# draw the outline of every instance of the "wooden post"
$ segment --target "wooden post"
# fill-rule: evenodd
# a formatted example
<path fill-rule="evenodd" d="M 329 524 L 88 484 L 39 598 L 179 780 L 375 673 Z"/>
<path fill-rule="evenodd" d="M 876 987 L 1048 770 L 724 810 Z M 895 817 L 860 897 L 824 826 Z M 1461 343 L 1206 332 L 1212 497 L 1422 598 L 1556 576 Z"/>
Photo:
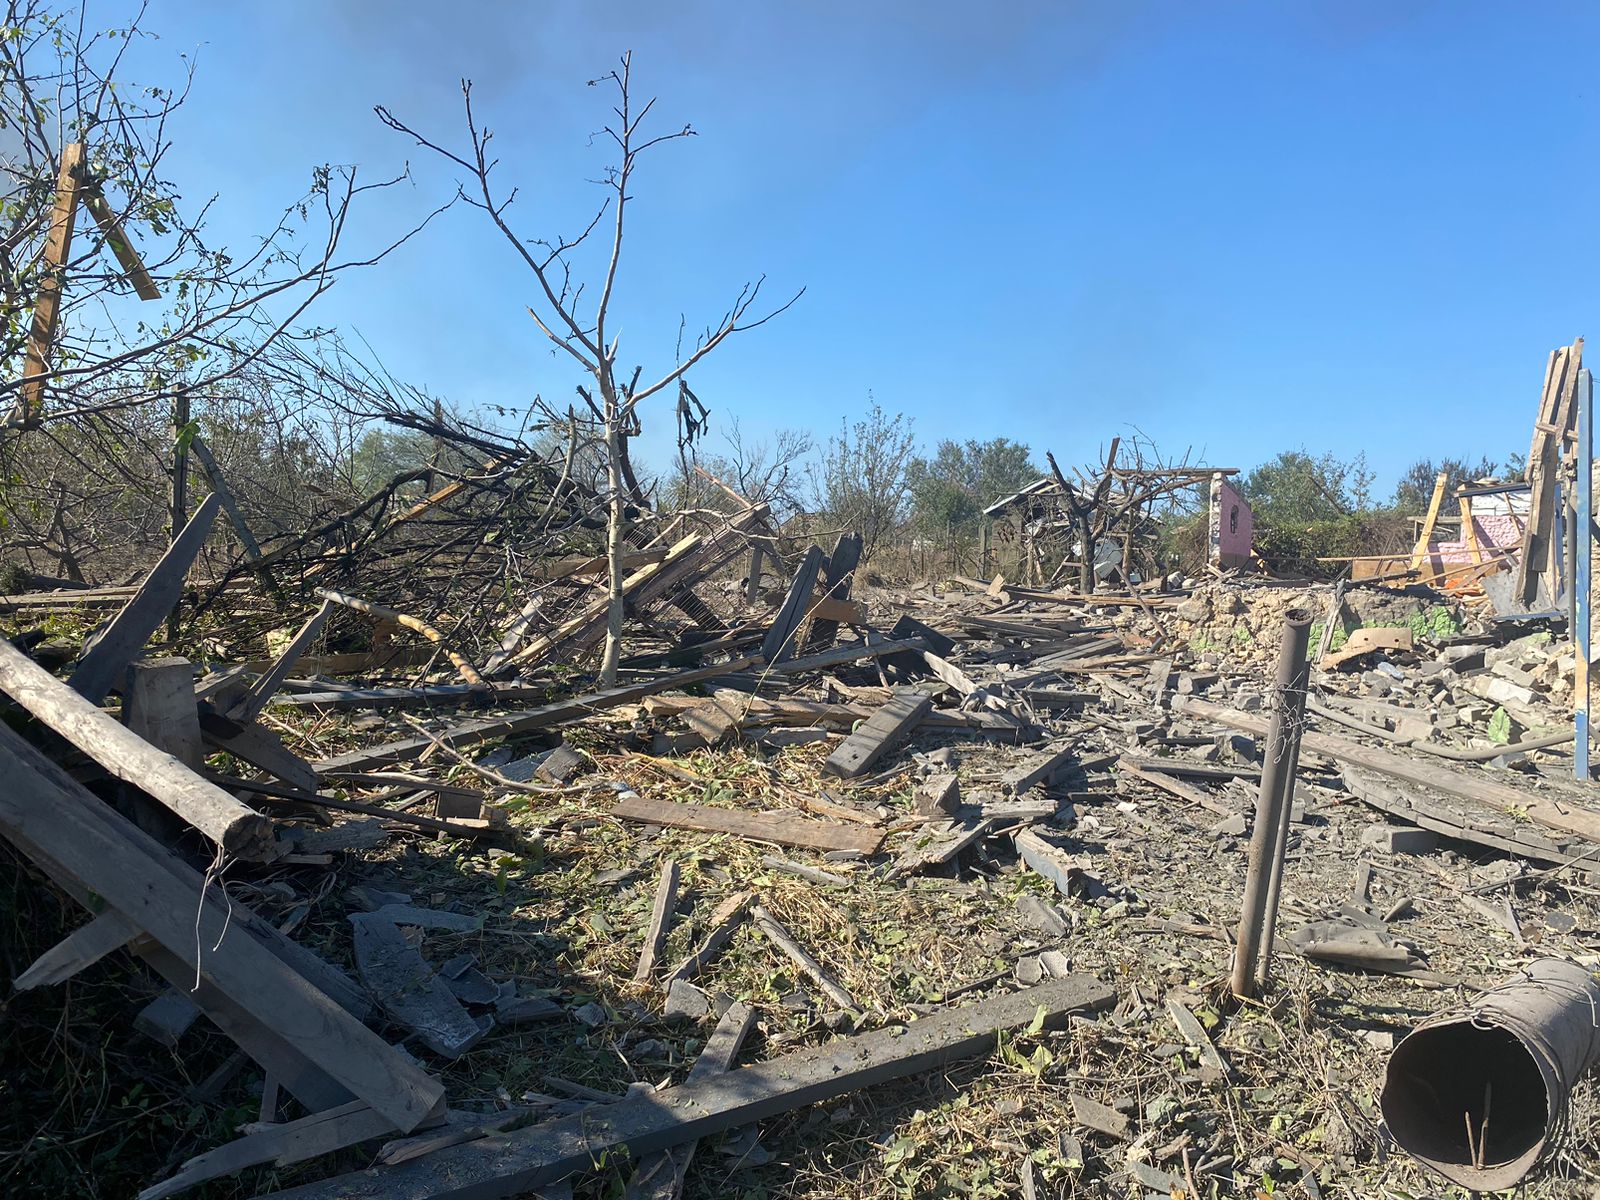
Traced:
<path fill-rule="evenodd" d="M 181 389 L 172 396 L 172 419 L 174 434 L 174 461 L 171 485 L 171 537 L 175 540 L 187 522 L 187 483 L 189 454 L 184 432 L 190 421 L 189 397 L 186 389 Z M 179 624 L 179 610 L 175 607 L 167 615 L 166 626 L 168 643 L 176 641 Z"/>
<path fill-rule="evenodd" d="M 63 150 L 53 212 L 45 246 L 24 369 L 24 377 L 18 409 L 23 425 L 35 419 L 42 413 L 45 376 L 59 321 L 63 273 L 69 257 L 85 149 L 83 143 L 69 143 Z"/>
<path fill-rule="evenodd" d="M 1461 494 L 1459 501 L 1462 538 L 1467 544 L 1474 566 L 1481 566 L 1483 562 L 1483 555 L 1472 516 L 1470 498 Z"/>
<path fill-rule="evenodd" d="M 1589 665 L 1591 650 L 1591 627 L 1590 596 L 1592 570 L 1593 466 L 1592 413 L 1593 392 L 1591 372 L 1584 368 L 1578 375 L 1578 409 L 1576 551 L 1572 579 L 1576 618 L 1574 622 L 1575 660 L 1574 687 L 1574 764 L 1576 777 L 1587 782 L 1590 778 L 1589 702 L 1590 698 Z"/>
<path fill-rule="evenodd" d="M 1443 497 L 1448 481 L 1448 473 L 1438 472 L 1429 504 L 1413 553 L 1410 566 L 1413 571 L 1418 570 L 1428 555 L 1428 547 L 1433 535 Z M 1431 570 L 1430 577 L 1421 582 L 1432 582 Z"/>

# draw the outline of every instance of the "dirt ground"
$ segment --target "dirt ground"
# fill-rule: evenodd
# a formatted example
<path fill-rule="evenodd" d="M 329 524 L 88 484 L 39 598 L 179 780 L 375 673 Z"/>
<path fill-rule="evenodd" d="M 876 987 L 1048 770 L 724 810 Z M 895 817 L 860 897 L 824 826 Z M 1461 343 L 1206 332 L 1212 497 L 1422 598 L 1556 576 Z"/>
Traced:
<path fill-rule="evenodd" d="M 1351 1197 L 1455 1196 L 1384 1137 L 1375 1100 L 1388 1050 L 1417 1022 L 1545 954 L 1600 966 L 1600 893 L 1580 871 L 1542 873 L 1501 853 L 1447 840 L 1427 855 L 1387 854 L 1362 840 L 1386 819 L 1347 792 L 1334 763 L 1302 757 L 1271 988 L 1263 1003 L 1233 1007 L 1223 988 L 1243 885 L 1248 833 L 1225 813 L 1252 814 L 1260 749 L 1250 739 L 1153 705 L 1143 663 L 1062 677 L 1100 697 L 1079 707 L 1036 711 L 1047 736 L 1029 747 L 977 731 L 923 730 L 860 783 L 822 779 L 820 766 L 839 738 L 769 751 L 752 734 L 725 745 L 656 755 L 655 735 L 680 728 L 642 705 L 597 714 L 560 732 L 590 760 L 573 786 L 504 796 L 514 836 L 496 847 L 402 832 L 316 863 L 238 873 L 229 890 L 332 962 L 353 968 L 349 919 L 377 890 L 482 920 L 472 933 L 428 932 L 422 952 L 435 966 L 466 952 L 488 978 L 556 1005 L 550 1018 L 497 1029 L 452 1063 L 412 1050 L 446 1081 L 451 1109 L 481 1116 L 520 1111 L 526 1121 L 685 1077 L 722 1004 L 741 998 L 759 1010 L 758 1033 L 740 1057 L 748 1062 L 984 996 L 1064 967 L 1113 985 L 1117 1006 L 1061 1030 L 1002 1040 L 990 1057 L 829 1101 L 703 1143 L 686 1179 L 685 1197 Z M 115 955 L 65 985 L 9 998 L 0 1085 L 0 1177 L 13 1195 L 126 1196 L 256 1117 L 263 1079 L 249 1063 L 214 1089 L 205 1078 L 227 1062 L 232 1044 L 201 1027 L 170 1049 L 135 1033 L 130 1018 L 155 988 Z M 1032 826 L 1078 867 L 1068 895 L 1022 864 L 1004 827 L 952 862 L 895 879 L 884 868 L 926 832 L 912 810 L 919 781 L 953 770 L 969 803 L 998 798 L 999 780 L 1045 745 L 1069 745 L 1078 764 L 1048 786 L 1056 815 Z M 1205 694 L 1222 702 L 1259 692 L 1285 608 L 1327 601 L 1292 589 L 1215 589 L 1146 614 L 1135 608 L 1073 610 L 1184 668 L 1222 675 Z M 747 921 L 697 981 L 715 1007 L 703 1017 L 668 1017 L 659 986 L 631 982 L 661 867 L 670 858 L 682 867 L 680 902 L 663 960 L 675 964 L 704 933 L 707 915 L 732 892 L 751 889 L 857 1001 L 841 1012 Z M 855 860 L 611 818 L 618 789 L 719 807 L 798 812 L 819 793 L 889 833 L 882 855 Z M 1389 928 L 1427 963 L 1428 980 L 1366 973 L 1302 959 L 1281 934 L 1355 903 L 1381 915 L 1411 901 Z M 1 946 L 12 975 L 81 919 L 27 874 L 10 871 Z M 1532 1198 L 1600 1196 L 1595 1154 L 1600 1108 L 1588 1082 L 1580 1085 L 1560 1155 L 1518 1193 Z M 413 732 L 400 715 L 318 716 L 296 711 L 271 718 L 308 757 Z M 953 634 L 952 615 L 1006 607 L 981 596 L 880 589 L 867 598 L 878 624 L 908 610 Z M 1214 802 L 1202 808 L 1116 768 L 1118 754 L 1193 759 L 1233 779 L 1188 781 Z M 243 1198 L 371 1162 L 370 1149 L 300 1167 L 255 1169 L 192 1194 Z M 949 657 L 978 680 L 991 678 L 1006 640 L 967 637 Z M 1355 606 L 1354 623 L 1403 623 L 1432 611 L 1426 597 Z M 1208 1068 L 1170 1015 L 1169 999 L 1195 1012 L 1227 1068 Z M 631 1168 L 621 1159 L 575 1181 L 578 1197 L 621 1196 Z M 1126 1121 L 1114 1136 L 1085 1126 L 1073 1097 L 1107 1106 Z M 1470 903 L 1472 890 L 1513 906 L 1520 936 Z M 550 746 L 543 736 L 474 752 L 497 763 Z M 768 865 L 773 854 L 839 877 L 822 884 Z M 1066 932 L 1044 932 L 1025 897 L 1054 906 Z M 481 785 L 472 768 L 436 762 L 435 778 Z M 838 697 L 837 685 L 814 679 L 781 694 Z M 441 729 L 460 713 L 412 714 Z M 844 687 L 872 688 L 871 672 L 860 669 Z"/>

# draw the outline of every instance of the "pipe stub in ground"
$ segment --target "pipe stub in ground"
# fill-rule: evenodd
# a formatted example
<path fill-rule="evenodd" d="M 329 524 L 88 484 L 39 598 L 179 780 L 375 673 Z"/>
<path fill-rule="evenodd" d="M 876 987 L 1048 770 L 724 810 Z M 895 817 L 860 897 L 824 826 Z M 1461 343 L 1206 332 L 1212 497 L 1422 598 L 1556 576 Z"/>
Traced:
<path fill-rule="evenodd" d="M 1559 960 L 1545 958 L 1463 1007 L 1436 1016 L 1404 1038 L 1390 1056 L 1379 1104 L 1392 1137 L 1407 1153 L 1453 1182 L 1474 1191 L 1491 1192 L 1512 1188 L 1553 1149 L 1564 1127 L 1572 1085 L 1600 1059 L 1600 987 L 1587 969 Z"/>

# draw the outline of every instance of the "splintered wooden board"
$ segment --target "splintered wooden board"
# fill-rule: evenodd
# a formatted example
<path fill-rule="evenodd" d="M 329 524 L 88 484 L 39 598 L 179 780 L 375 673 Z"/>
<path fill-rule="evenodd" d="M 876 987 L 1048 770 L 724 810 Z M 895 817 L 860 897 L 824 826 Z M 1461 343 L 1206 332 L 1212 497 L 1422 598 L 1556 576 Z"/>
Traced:
<path fill-rule="evenodd" d="M 932 698 L 922 691 L 911 687 L 899 690 L 838 748 L 824 764 L 823 773 L 842 778 L 853 778 L 865 773 L 891 748 L 919 723 L 932 707 Z"/>
<path fill-rule="evenodd" d="M 966 1007 L 950 1008 L 913 1022 L 840 1039 L 813 1048 L 510 1132 L 447 1148 L 388 1169 L 361 1171 L 276 1193 L 282 1200 L 425 1200 L 486 1200 L 523 1193 L 589 1168 L 603 1156 L 622 1148 L 639 1157 L 877 1084 L 928 1072 L 952 1060 L 992 1054 L 1001 1034 L 1024 1029 L 1040 1020 L 1054 1028 L 1071 1012 L 1101 1009 L 1115 1001 L 1114 989 L 1089 977 L 1073 975 Z"/>
<path fill-rule="evenodd" d="M 882 841 L 883 833 L 861 827 L 818 821 L 780 813 L 760 813 L 629 796 L 620 800 L 611 813 L 613 817 L 650 824 L 732 835 L 753 840 L 821 850 L 854 850 L 870 855 L 876 852 Z"/>

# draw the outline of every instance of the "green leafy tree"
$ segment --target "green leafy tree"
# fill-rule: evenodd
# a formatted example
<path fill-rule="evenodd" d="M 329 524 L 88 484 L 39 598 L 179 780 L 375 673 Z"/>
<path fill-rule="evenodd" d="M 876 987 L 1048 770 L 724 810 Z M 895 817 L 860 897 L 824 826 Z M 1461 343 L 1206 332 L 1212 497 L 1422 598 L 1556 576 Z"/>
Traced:
<path fill-rule="evenodd" d="M 914 521 L 925 532 L 960 530 L 975 526 L 984 508 L 1037 480 L 1041 474 L 1026 446 L 1002 437 L 983 442 L 973 439 L 963 443 L 947 439 L 940 442 L 931 458 L 917 456 L 908 466 L 907 481 L 911 493 Z"/>
<path fill-rule="evenodd" d="M 1445 458 L 1437 462 L 1427 459 L 1417 461 L 1402 475 L 1394 495 L 1394 508 L 1408 513 L 1425 511 L 1432 497 L 1437 476 L 1441 471 L 1447 475 L 1445 496 L 1451 499 L 1459 486 L 1477 479 L 1498 477 L 1499 471 L 1497 465 L 1485 455 L 1475 463 L 1459 458 Z"/>
<path fill-rule="evenodd" d="M 822 460 L 813 484 L 818 508 L 835 526 L 860 533 L 863 539 L 862 558 L 863 562 L 903 525 L 909 510 L 910 492 L 908 474 L 913 455 L 912 420 L 903 414 L 888 415 L 874 400 L 864 418 L 854 423 L 842 422 L 838 434 L 831 437 L 823 449 Z"/>
<path fill-rule="evenodd" d="M 1344 461 L 1329 453 L 1314 457 L 1303 449 L 1283 452 L 1252 470 L 1242 478 L 1240 485 L 1258 519 L 1278 525 L 1303 525 L 1314 521 L 1331 520 L 1370 508 L 1373 473 L 1368 469 L 1364 453 Z"/>

